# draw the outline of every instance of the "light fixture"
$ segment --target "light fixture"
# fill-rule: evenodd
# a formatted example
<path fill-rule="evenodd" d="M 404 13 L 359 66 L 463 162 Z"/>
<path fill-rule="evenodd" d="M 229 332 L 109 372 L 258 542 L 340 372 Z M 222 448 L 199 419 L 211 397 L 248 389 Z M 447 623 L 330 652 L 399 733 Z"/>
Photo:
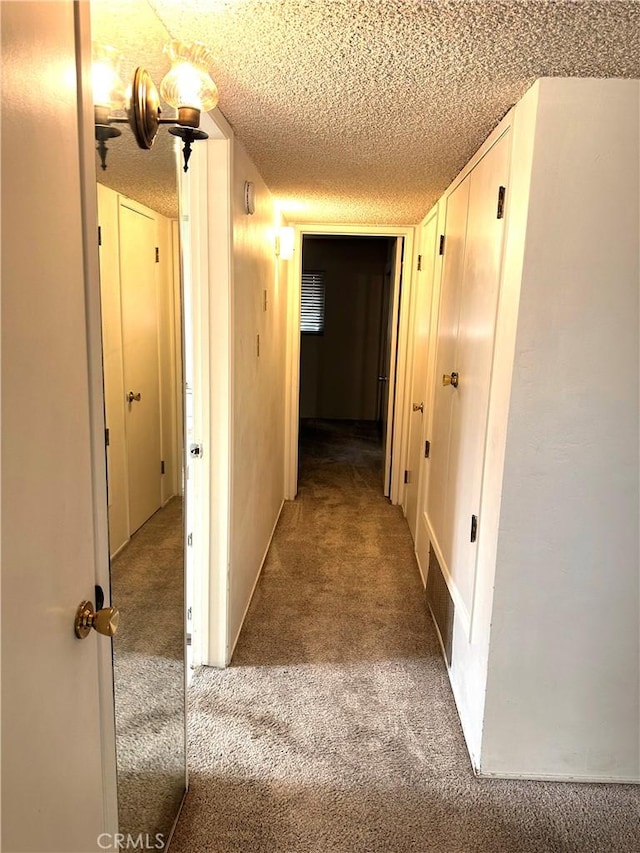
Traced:
<path fill-rule="evenodd" d="M 121 131 L 112 125 L 113 120 L 110 116 L 113 111 L 123 109 L 125 102 L 125 95 L 124 86 L 120 77 L 119 68 L 122 58 L 115 48 L 94 43 L 93 47 L 92 70 L 92 80 L 94 107 L 95 138 L 98 144 L 97 149 L 100 155 L 102 170 L 106 169 L 107 140 L 121 136 Z"/>
<path fill-rule="evenodd" d="M 209 111 L 216 106 L 218 99 L 217 87 L 209 75 L 208 68 L 214 58 L 207 47 L 199 42 L 189 43 L 175 40 L 164 48 L 173 65 L 161 83 L 162 97 L 178 111 L 177 117 L 169 119 L 161 118 L 160 95 L 149 73 L 142 67 L 137 68 L 130 88 L 125 99 L 118 67 L 121 58 L 114 48 L 94 45 L 93 75 L 95 114 L 95 135 L 102 168 L 106 169 L 107 139 L 121 136 L 121 131 L 113 124 L 128 123 L 140 148 L 151 149 L 160 124 L 170 124 L 169 132 L 183 140 L 184 171 L 187 172 L 192 142 L 209 138 L 199 127 L 201 110 Z M 127 118 L 114 117 L 113 111 L 125 107 Z"/>
<path fill-rule="evenodd" d="M 169 129 L 170 133 L 181 138 L 184 143 L 184 170 L 187 171 L 192 142 L 208 138 L 207 134 L 199 129 L 201 111 L 208 111 L 214 109 L 218 101 L 218 90 L 207 69 L 213 63 L 213 56 L 205 45 L 198 42 L 191 43 L 173 40 L 164 49 L 173 65 L 162 81 L 160 91 L 165 101 L 178 110 L 177 125 Z"/>
<path fill-rule="evenodd" d="M 280 260 L 290 260 L 293 258 L 295 242 L 295 232 L 293 227 L 289 226 L 283 226 L 278 229 L 276 237 L 276 255 L 279 256 Z"/>

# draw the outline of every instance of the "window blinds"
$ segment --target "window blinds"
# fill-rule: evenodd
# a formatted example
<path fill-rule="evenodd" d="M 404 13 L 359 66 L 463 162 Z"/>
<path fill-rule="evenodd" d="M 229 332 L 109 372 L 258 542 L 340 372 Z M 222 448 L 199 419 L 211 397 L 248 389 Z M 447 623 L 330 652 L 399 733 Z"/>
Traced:
<path fill-rule="evenodd" d="M 302 272 L 301 303 L 301 333 L 322 334 L 324 331 L 325 289 L 324 272 L 308 272 Z"/>

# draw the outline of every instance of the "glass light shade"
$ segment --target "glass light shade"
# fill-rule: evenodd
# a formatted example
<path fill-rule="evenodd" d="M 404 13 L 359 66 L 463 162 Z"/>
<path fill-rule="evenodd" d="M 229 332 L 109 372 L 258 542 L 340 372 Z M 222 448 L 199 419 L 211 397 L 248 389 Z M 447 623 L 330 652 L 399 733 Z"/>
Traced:
<path fill-rule="evenodd" d="M 122 58 L 116 48 L 94 43 L 92 53 L 92 81 L 94 105 L 107 111 L 119 110 L 124 108 L 126 98 L 124 85 L 120 76 L 120 66 Z"/>
<path fill-rule="evenodd" d="M 175 40 L 165 46 L 164 50 L 173 65 L 162 81 L 160 88 L 161 97 L 175 109 L 188 108 L 203 111 L 213 110 L 218 103 L 218 90 L 208 71 L 214 57 L 206 46 L 199 42 L 183 42 Z"/>
<path fill-rule="evenodd" d="M 279 237 L 280 249 L 279 256 L 281 260 L 291 260 L 294 254 L 295 240 L 295 232 L 293 227 L 289 226 L 282 226 L 279 230 Z"/>

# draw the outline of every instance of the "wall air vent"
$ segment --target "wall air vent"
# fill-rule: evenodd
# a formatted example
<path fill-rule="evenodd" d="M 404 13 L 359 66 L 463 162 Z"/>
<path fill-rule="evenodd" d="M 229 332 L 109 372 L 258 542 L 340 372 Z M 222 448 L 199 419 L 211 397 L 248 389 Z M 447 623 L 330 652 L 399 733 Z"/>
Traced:
<path fill-rule="evenodd" d="M 429 567 L 426 589 L 426 597 L 427 603 L 438 632 L 443 650 L 448 666 L 451 666 L 452 658 L 452 648 L 454 617 L 455 607 L 433 548 L 430 548 Z"/>

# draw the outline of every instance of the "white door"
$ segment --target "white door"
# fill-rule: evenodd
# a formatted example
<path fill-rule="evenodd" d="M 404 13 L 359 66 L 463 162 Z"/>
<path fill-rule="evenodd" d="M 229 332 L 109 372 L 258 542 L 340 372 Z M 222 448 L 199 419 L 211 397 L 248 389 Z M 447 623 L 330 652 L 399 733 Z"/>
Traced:
<path fill-rule="evenodd" d="M 424 455 L 424 435 L 429 336 L 432 271 L 435 258 L 436 242 L 437 216 L 433 215 L 421 230 L 420 250 L 421 254 L 421 269 L 416 278 L 416 289 L 413 307 L 413 359 L 411 404 L 407 467 L 409 475 L 405 491 L 405 512 L 411 534 L 415 543 L 418 506 L 419 479 Z"/>
<path fill-rule="evenodd" d="M 155 269 L 155 220 L 123 202 L 120 207 L 120 246 L 123 353 L 125 399 L 125 419 L 129 505 L 129 533 L 133 534 L 161 505 L 161 477 L 160 390 L 158 329 L 158 311 Z"/>
<path fill-rule="evenodd" d="M 433 403 L 434 409 L 431 442 L 427 513 L 430 528 L 448 568 L 450 556 L 451 526 L 448 513 L 455 510 L 446 506 L 449 459 L 449 448 L 455 388 L 442 385 L 442 377 L 456 371 L 456 347 L 458 332 L 460 289 L 463 270 L 466 227 L 470 179 L 466 178 L 447 199 L 444 249 L 435 371 Z"/>
<path fill-rule="evenodd" d="M 402 272 L 403 238 L 397 238 L 392 252 L 389 306 L 384 353 L 382 415 L 384 459 L 384 495 L 389 497 L 391 489 L 391 472 L 394 436 L 393 432 L 395 401 L 395 387 L 398 337 L 398 322 Z"/>
<path fill-rule="evenodd" d="M 99 296 L 96 223 L 92 266 L 84 257 L 78 129 L 74 3 L 61 1 L 0 4 L 2 44 L 2 209 L 11 211 L 2 222 L 2 847 L 12 853 L 98 853 L 98 836 L 105 831 L 106 780 L 115 776 L 115 744 L 109 740 L 108 712 L 101 721 L 101 698 L 109 681 L 100 679 L 101 663 L 111 641 L 93 632 L 84 640 L 76 639 L 73 628 L 75 610 L 82 599 L 93 599 L 95 579 L 108 570 L 106 527 L 106 476 L 95 476 L 90 413 L 102 401 L 90 395 L 88 353 L 99 336 Z M 42 105 L 55 112 L 55 133 L 42 133 Z M 94 305 L 93 339 L 88 341 L 86 302 Z"/>
<path fill-rule="evenodd" d="M 501 260 L 505 219 L 497 216 L 499 188 L 506 185 L 509 166 L 509 137 L 507 133 L 494 144 L 470 175 L 468 224 L 466 238 L 462 292 L 460 303 L 456 354 L 453 368 L 459 373 L 458 387 L 442 389 L 454 398 L 454 413 L 451 426 L 447 491 L 447 529 L 450 533 L 449 570 L 467 612 L 471 613 L 474 592 L 476 547 L 471 541 L 472 516 L 477 516 L 479 511 L 495 328 L 500 281 Z"/>

